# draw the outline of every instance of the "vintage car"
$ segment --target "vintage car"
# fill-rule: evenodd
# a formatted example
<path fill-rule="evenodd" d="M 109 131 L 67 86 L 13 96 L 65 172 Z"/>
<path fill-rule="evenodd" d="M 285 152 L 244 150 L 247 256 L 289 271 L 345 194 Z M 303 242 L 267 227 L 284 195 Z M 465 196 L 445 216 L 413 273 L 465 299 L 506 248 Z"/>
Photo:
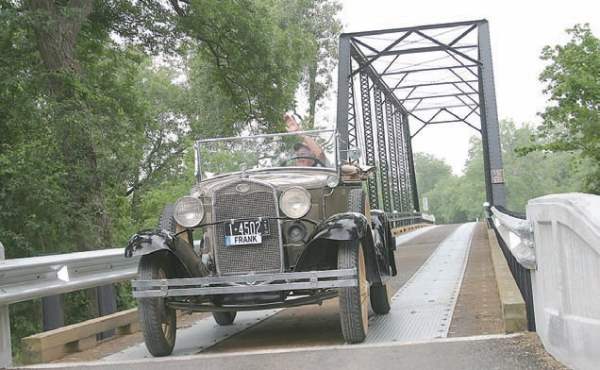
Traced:
<path fill-rule="evenodd" d="M 315 130 L 300 132 L 202 140 L 195 145 L 197 182 L 192 188 L 190 194 L 165 207 L 156 230 L 142 231 L 132 237 L 126 249 L 126 257 L 140 256 L 138 278 L 132 282 L 133 294 L 138 300 L 140 320 L 147 348 L 153 356 L 169 355 L 173 350 L 176 334 L 176 310 L 211 312 L 218 325 L 232 325 L 238 311 L 316 304 L 339 296 L 339 314 L 344 340 L 349 343 L 362 342 L 368 333 L 368 301 L 376 314 L 387 314 L 390 308 L 386 281 L 397 273 L 393 255 L 395 246 L 385 213 L 369 209 L 364 184 L 373 169 L 358 164 L 356 151 L 343 156 L 354 160 L 339 164 L 338 140 L 335 130 Z M 310 140 L 323 150 L 320 158 L 296 150 Z"/>

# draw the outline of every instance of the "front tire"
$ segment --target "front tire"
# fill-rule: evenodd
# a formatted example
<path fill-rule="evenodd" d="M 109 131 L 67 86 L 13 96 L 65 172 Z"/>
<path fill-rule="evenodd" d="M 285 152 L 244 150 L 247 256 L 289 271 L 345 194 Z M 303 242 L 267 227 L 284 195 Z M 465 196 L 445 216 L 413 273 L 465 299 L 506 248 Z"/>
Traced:
<path fill-rule="evenodd" d="M 140 323 L 147 349 L 154 357 L 166 356 L 171 354 L 175 345 L 176 335 L 176 311 L 166 305 L 164 298 L 156 297 L 158 298 L 138 298 L 138 308 Z M 139 280 L 165 279 L 173 276 L 173 267 L 171 259 L 169 255 L 159 254 L 150 254 L 141 257 L 139 267 Z"/>
<path fill-rule="evenodd" d="M 357 275 L 358 286 L 354 287 L 339 288 L 339 305 L 341 326 L 344 339 L 347 343 L 360 343 L 364 341 L 366 337 L 368 329 L 368 320 L 369 284 L 366 278 L 366 268 L 364 255 L 362 246 L 360 244 L 356 247 L 350 246 L 341 246 L 338 249 L 338 269 L 347 269 L 356 268 L 358 276 Z"/>
<path fill-rule="evenodd" d="M 232 325 L 234 321 L 237 314 L 237 312 L 235 311 L 214 311 L 216 312 L 212 312 L 213 317 L 216 323 L 221 326 L 225 326 Z"/>

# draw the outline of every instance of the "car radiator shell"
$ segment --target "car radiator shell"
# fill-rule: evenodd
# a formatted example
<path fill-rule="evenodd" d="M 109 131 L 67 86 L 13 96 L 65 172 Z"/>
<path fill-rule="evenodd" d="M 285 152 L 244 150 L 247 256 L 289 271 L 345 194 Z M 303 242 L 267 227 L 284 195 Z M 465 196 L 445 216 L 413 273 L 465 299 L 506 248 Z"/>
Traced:
<path fill-rule="evenodd" d="M 276 190 L 272 185 L 258 181 L 246 179 L 225 184 L 214 191 L 212 215 L 218 224 L 213 225 L 215 261 L 218 276 L 253 273 L 283 272 L 284 270 L 281 230 L 279 218 L 279 210 Z M 261 244 L 229 246 L 225 246 L 225 235 L 229 226 L 227 222 L 234 219 L 255 219 L 260 217 L 269 217 L 270 235 L 263 235 Z"/>

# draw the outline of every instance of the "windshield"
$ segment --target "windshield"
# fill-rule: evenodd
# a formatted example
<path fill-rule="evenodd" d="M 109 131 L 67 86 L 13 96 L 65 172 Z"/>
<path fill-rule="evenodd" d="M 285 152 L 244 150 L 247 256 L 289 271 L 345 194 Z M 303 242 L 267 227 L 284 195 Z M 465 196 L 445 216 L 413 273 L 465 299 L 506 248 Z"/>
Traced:
<path fill-rule="evenodd" d="M 228 173 L 278 167 L 330 168 L 336 169 L 337 147 L 335 130 L 315 130 L 308 131 L 226 138 L 199 140 L 196 146 L 197 172 L 201 173 L 201 179 L 205 179 Z"/>

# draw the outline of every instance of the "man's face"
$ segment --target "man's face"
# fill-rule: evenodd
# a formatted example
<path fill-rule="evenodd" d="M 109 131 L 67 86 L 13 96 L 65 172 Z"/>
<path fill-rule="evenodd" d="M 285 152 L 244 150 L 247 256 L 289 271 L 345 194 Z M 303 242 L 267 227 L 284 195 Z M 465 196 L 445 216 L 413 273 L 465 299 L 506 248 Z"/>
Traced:
<path fill-rule="evenodd" d="M 308 148 L 304 147 L 299 147 L 295 152 L 295 156 L 298 157 L 309 157 L 311 158 L 299 158 L 295 160 L 295 165 L 298 166 L 306 167 L 310 167 L 315 165 L 315 161 L 311 159 L 309 159 L 314 157 L 314 156 L 310 150 Z"/>

